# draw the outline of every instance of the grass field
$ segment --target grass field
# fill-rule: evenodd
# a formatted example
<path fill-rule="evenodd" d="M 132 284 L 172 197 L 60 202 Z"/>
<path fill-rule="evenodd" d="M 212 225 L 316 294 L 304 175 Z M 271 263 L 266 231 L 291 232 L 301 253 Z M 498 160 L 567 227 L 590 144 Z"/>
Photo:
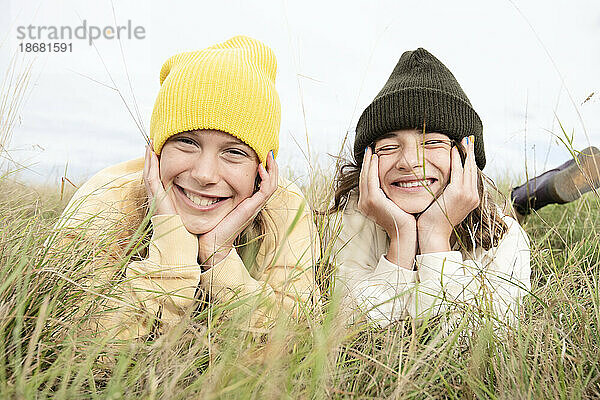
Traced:
<path fill-rule="evenodd" d="M 221 398 L 313 399 L 330 398 L 446 398 L 559 399 L 600 398 L 600 198 L 593 192 L 566 206 L 549 206 L 527 219 L 523 226 L 531 238 L 532 293 L 525 299 L 518 323 L 500 328 L 491 316 L 472 311 L 464 312 L 464 323 L 448 334 L 434 321 L 416 326 L 412 321 L 400 321 L 381 330 L 364 324 L 348 328 L 336 318 L 337 299 L 331 293 L 329 254 L 328 248 L 316 270 L 324 296 L 321 309 L 309 314 L 303 323 L 280 321 L 269 334 L 257 335 L 239 329 L 241 312 L 226 319 L 219 316 L 236 305 L 222 304 L 192 315 L 167 334 L 145 341 L 117 342 L 109 337 L 94 338 L 82 333 L 81 327 L 98 309 L 99 296 L 87 294 L 83 281 L 97 249 L 77 241 L 51 254 L 46 244 L 55 242 L 59 233 L 53 228 L 73 192 L 71 187 L 35 187 L 13 180 L 14 170 L 0 168 L 0 398 L 107 399 L 130 398 L 158 399 Z M 0 93 L 0 156 L 11 158 L 5 150 L 18 117 L 29 78 L 29 71 L 12 74 Z M 314 168 L 305 191 L 311 205 L 323 209 L 323 194 L 328 188 L 328 172 Z M 115 268 L 123 268 L 128 260 L 120 260 Z M 506 192 L 512 182 L 502 182 Z"/>
<path fill-rule="evenodd" d="M 225 319 L 215 318 L 222 309 L 198 313 L 174 331 L 153 340 L 116 345 L 108 338 L 98 341 L 77 333 L 82 317 L 78 312 L 94 302 L 82 292 L 79 280 L 93 253 L 77 247 L 66 248 L 63 254 L 48 254 L 43 244 L 55 236 L 52 227 L 67 202 L 68 195 L 60 199 L 60 188 L 37 188 L 15 182 L 9 175 L 0 177 L 0 398 L 301 398 L 523 398 L 564 399 L 600 397 L 600 294 L 600 216 L 599 199 L 593 192 L 566 206 L 549 206 L 527 219 L 524 226 L 532 242 L 532 293 L 525 301 L 518 325 L 495 330 L 491 318 L 482 318 L 475 327 L 464 325 L 445 336 L 434 323 L 415 326 L 409 321 L 399 322 L 381 330 L 364 325 L 346 329 L 334 317 L 335 299 L 324 297 L 323 313 L 308 316 L 308 323 L 295 324 L 281 323 L 268 335 L 254 335 L 238 330 L 237 318 Z"/>

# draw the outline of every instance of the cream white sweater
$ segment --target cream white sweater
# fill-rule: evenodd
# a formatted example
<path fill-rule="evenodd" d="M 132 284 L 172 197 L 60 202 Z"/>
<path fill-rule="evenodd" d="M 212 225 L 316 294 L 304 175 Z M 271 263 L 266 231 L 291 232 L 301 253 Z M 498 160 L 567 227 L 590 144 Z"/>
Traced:
<path fill-rule="evenodd" d="M 384 230 L 357 210 L 355 198 L 351 200 L 341 216 L 341 231 L 333 246 L 337 266 L 336 289 L 342 292 L 342 307 L 352 311 L 352 318 L 360 314 L 381 326 L 409 316 L 419 321 L 457 306 L 471 306 L 486 310 L 491 306 L 497 317 L 513 319 L 520 299 L 530 291 L 530 258 L 529 239 L 516 220 L 507 216 L 502 217 L 509 227 L 497 247 L 489 249 L 475 248 L 473 252 L 453 251 L 417 255 L 415 260 L 416 270 L 412 271 L 395 265 L 385 258 L 389 245 L 389 238 Z"/>

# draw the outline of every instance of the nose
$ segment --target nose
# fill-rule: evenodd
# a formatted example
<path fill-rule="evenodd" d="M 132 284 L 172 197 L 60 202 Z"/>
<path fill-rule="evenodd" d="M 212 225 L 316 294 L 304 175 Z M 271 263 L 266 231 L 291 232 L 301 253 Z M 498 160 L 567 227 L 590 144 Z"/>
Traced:
<path fill-rule="evenodd" d="M 423 159 L 424 157 L 423 148 L 418 141 L 409 140 L 405 143 L 404 143 L 397 155 L 395 167 L 401 171 L 415 171 L 423 166 Z"/>
<path fill-rule="evenodd" d="M 194 161 L 194 164 L 191 171 L 191 176 L 196 180 L 199 185 L 204 186 L 215 184 L 219 181 L 220 176 L 218 158 L 216 154 L 210 154 L 210 152 L 201 152 Z"/>

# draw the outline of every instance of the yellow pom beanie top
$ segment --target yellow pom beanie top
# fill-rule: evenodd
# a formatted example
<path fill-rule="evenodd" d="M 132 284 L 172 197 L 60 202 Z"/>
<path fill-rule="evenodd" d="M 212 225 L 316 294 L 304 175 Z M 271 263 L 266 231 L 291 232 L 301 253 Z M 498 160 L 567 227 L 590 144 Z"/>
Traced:
<path fill-rule="evenodd" d="M 236 36 L 224 42 L 199 51 L 181 53 L 169 58 L 162 67 L 160 74 L 160 88 L 151 117 L 150 130 L 150 137 L 153 141 L 155 151 L 158 155 L 168 138 L 180 132 L 204 129 L 219 130 L 230 134 L 238 138 L 254 149 L 261 162 L 265 163 L 268 152 L 272 150 L 276 157 L 278 151 L 281 114 L 279 97 L 275 89 L 276 59 L 273 51 L 260 41 L 244 36 Z"/>

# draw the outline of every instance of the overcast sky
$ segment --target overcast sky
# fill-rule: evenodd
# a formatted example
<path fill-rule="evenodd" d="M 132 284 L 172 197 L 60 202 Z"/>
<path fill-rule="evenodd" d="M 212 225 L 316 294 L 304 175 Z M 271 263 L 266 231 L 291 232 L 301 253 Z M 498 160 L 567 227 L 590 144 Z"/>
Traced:
<path fill-rule="evenodd" d="M 278 60 L 277 86 L 282 104 L 282 122 L 279 163 L 300 175 L 306 174 L 308 153 L 312 164 L 329 165 L 327 153 L 337 154 L 345 133 L 353 130 L 362 110 L 370 103 L 388 77 L 403 51 L 424 47 L 445 63 L 457 78 L 482 119 L 488 164 L 484 171 L 493 177 L 507 174 L 524 177 L 526 156 L 530 176 L 567 159 L 568 151 L 554 136 L 563 136 L 558 120 L 569 135 L 573 134 L 576 149 L 600 143 L 600 2 L 596 0 L 550 1 L 535 0 L 457 1 L 240 1 L 198 1 L 48 0 L 34 1 L 0 0 L 0 71 L 3 77 L 11 58 L 16 55 L 21 62 L 34 64 L 27 100 L 9 146 L 14 157 L 31 168 L 22 174 L 24 178 L 54 184 L 68 163 L 67 177 L 78 182 L 108 165 L 143 155 L 144 139 L 128 110 L 138 109 L 143 130 L 147 130 L 158 87 L 161 64 L 172 54 L 204 48 L 240 33 L 259 39 L 274 49 Z M 123 57 L 117 40 L 95 40 L 97 50 L 82 39 L 55 41 L 72 44 L 72 53 L 44 53 L 30 58 L 19 52 L 18 26 L 80 26 L 83 22 L 100 27 L 131 24 L 145 29 L 145 39 L 122 39 Z"/>

